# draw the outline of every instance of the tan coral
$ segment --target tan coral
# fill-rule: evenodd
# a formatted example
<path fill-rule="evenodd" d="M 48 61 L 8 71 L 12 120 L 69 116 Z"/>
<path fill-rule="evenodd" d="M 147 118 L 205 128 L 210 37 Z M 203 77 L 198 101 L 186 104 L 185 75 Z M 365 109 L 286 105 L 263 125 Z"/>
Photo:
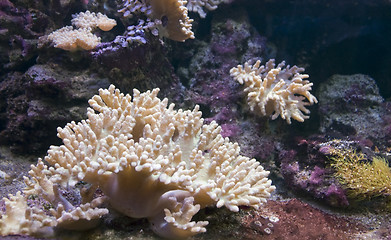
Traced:
<path fill-rule="evenodd" d="M 140 31 L 144 31 L 148 29 L 153 33 L 158 27 L 159 31 L 159 35 L 176 41 L 184 41 L 189 38 L 194 39 L 194 34 L 191 29 L 193 20 L 188 17 L 188 12 L 185 5 L 188 1 L 183 0 L 127 0 L 123 4 L 123 8 L 118 11 L 123 13 L 125 17 L 133 17 L 134 15 L 143 14 L 147 16 L 145 23 L 146 24 L 134 26 L 129 26 L 131 29 L 136 27 Z"/>
<path fill-rule="evenodd" d="M 279 116 L 286 120 L 289 125 L 291 122 L 291 118 L 301 122 L 310 117 L 304 114 L 310 114 L 307 106 L 317 103 L 317 98 L 310 93 L 313 84 L 306 80 L 309 76 L 306 74 L 300 74 L 305 70 L 296 66 L 290 67 L 289 65 L 285 67 L 285 61 L 275 66 L 274 59 L 268 61 L 265 65 L 261 65 L 259 59 L 253 66 L 247 61 L 244 66 L 240 65 L 231 69 L 230 73 L 233 78 L 245 86 L 244 92 L 247 93 L 247 101 L 251 110 L 263 116 L 267 116 L 272 115 L 272 119 L 275 119 Z"/>
<path fill-rule="evenodd" d="M 93 29 L 98 27 L 104 31 L 109 31 L 116 25 L 116 21 L 107 17 L 107 16 L 100 13 L 97 14 L 86 11 L 85 13 L 81 13 L 73 15 L 72 24 L 77 27 L 75 29 L 71 26 L 67 26 L 57 30 L 48 35 L 48 39 L 54 43 L 54 47 L 63 49 L 69 51 L 74 51 L 78 49 L 91 50 L 95 48 L 100 42 L 101 38 L 97 36 L 92 33 Z"/>
<path fill-rule="evenodd" d="M 71 20 L 72 24 L 73 25 L 77 28 L 89 28 L 93 29 L 98 27 L 99 28 L 104 31 L 110 31 L 115 25 L 116 27 L 116 21 L 113 19 L 108 18 L 107 16 L 101 13 L 92 13 L 89 11 L 85 11 L 87 12 L 83 12 L 76 14 L 72 15 L 73 19 Z"/>
<path fill-rule="evenodd" d="M 61 204 L 58 205 L 57 209 L 52 209 L 51 213 L 56 216 L 57 226 L 64 229 L 71 230 L 84 230 L 91 229 L 97 226 L 100 222 L 100 218 L 108 213 L 107 209 L 98 207 L 107 199 L 103 197 L 99 197 L 101 198 L 96 198 L 89 203 L 82 204 L 72 209 L 67 209 Z"/>
<path fill-rule="evenodd" d="M 167 99 L 161 100 L 157 97 L 158 89 L 144 93 L 134 90 L 133 97 L 121 93 L 113 86 L 106 90 L 100 90 L 99 96 L 95 96 L 88 102 L 92 108 L 88 109 L 88 119 L 77 123 L 73 122 L 58 130 L 58 136 L 63 139 L 64 145 L 51 147 L 45 160 L 54 167 L 48 169 L 51 181 L 58 183 L 67 182 L 71 184 L 81 181 L 97 185 L 109 199 L 111 206 L 123 214 L 136 218 L 149 218 L 155 232 L 164 237 L 173 238 L 190 236 L 205 231 L 206 221 L 193 222 L 192 218 L 200 209 L 209 206 L 226 207 L 233 211 L 238 211 L 240 204 L 259 208 L 266 200 L 275 188 L 267 178 L 268 172 L 263 169 L 258 162 L 239 155 L 240 147 L 220 135 L 221 128 L 214 122 L 204 126 L 198 106 L 192 111 L 174 110 L 174 104 L 168 105 Z M 32 189 L 38 189 L 29 183 Z"/>
<path fill-rule="evenodd" d="M 181 0 L 151 0 L 152 12 L 153 17 L 161 20 L 162 24 L 160 28 L 160 33 L 164 36 L 170 39 L 177 41 L 184 41 L 189 38 L 194 39 L 194 34 L 191 29 L 193 20 L 188 17 L 188 13 L 187 9 L 185 5 L 187 1 Z"/>
<path fill-rule="evenodd" d="M 54 43 L 54 47 L 63 49 L 68 51 L 72 51 L 76 50 L 78 46 L 77 45 L 76 43 L 77 35 L 76 31 L 71 26 L 67 26 L 62 28 L 55 31 L 48 35 L 48 40 L 52 41 Z"/>
<path fill-rule="evenodd" d="M 100 38 L 93 34 L 92 33 L 90 28 L 74 29 L 69 26 L 60 29 L 48 35 L 48 39 L 54 43 L 54 47 L 63 49 L 69 51 L 73 51 L 79 48 L 86 50 L 90 50 L 95 48 L 100 42 Z"/>
<path fill-rule="evenodd" d="M 83 188 L 80 192 L 76 191 L 75 185 L 79 182 L 70 176 L 75 173 L 69 173 L 69 179 L 62 178 L 59 176 L 63 175 L 66 170 L 58 166 L 53 167 L 49 167 L 43 163 L 42 159 L 38 159 L 38 163 L 31 166 L 31 170 L 29 172 L 30 178 L 24 176 L 24 180 L 27 186 L 23 193 L 27 196 L 38 196 L 43 200 L 47 202 L 51 207 L 49 210 L 55 222 L 54 226 L 65 229 L 72 230 L 86 230 L 94 227 L 99 223 L 99 219 L 104 215 L 108 213 L 107 209 L 97 207 L 100 205 L 107 199 L 104 197 L 93 197 L 96 188 L 92 187 L 89 189 Z M 76 205 L 64 197 L 62 192 L 67 191 L 67 195 L 80 195 L 80 204 Z"/>
<path fill-rule="evenodd" d="M 89 28 L 85 28 L 81 29 L 73 30 L 77 32 L 76 37 L 76 45 L 81 48 L 85 50 L 90 50 L 95 48 L 100 42 L 101 38 L 93 34 Z"/>
<path fill-rule="evenodd" d="M 89 101 L 90 107 L 87 112 L 88 119 L 78 123 L 70 122 L 63 128 L 58 128 L 58 136 L 64 141 L 62 146 L 51 146 L 45 159 L 49 166 L 39 159 L 38 164 L 32 167 L 29 178 L 25 178 L 26 186 L 25 196 L 34 195 L 40 196 L 52 206 L 50 213 L 59 228 L 76 229 L 80 226 L 90 227 L 87 223 L 94 225 L 96 220 L 107 213 L 106 209 L 97 207 L 107 198 L 113 208 L 125 215 L 135 218 L 148 218 L 154 231 L 161 236 L 168 238 L 182 238 L 206 231 L 207 221 L 192 221 L 193 216 L 202 208 L 209 206 L 225 207 L 234 212 L 239 211 L 239 206 L 244 205 L 259 209 L 275 188 L 267 178 L 268 172 L 255 160 L 239 155 L 240 147 L 220 135 L 221 127 L 216 123 L 204 124 L 198 105 L 192 111 L 174 110 L 174 104 L 168 105 L 168 99 L 160 100 L 157 96 L 159 88 L 144 93 L 134 90 L 133 97 L 123 94 L 112 85 L 107 90 L 100 89 L 99 93 Z M 89 183 L 79 191 L 76 187 L 76 183 Z M 103 192 L 105 197 L 99 197 L 94 194 L 98 188 Z M 69 195 L 80 194 L 80 199 L 69 200 Z"/>
<path fill-rule="evenodd" d="M 0 223 L 0 236 L 21 234 L 25 235 L 40 236 L 46 236 L 48 237 L 53 236 L 53 229 L 52 227 L 56 225 L 55 219 L 50 216 L 46 215 L 43 210 L 42 210 L 37 207 L 28 207 L 26 198 L 20 193 L 22 192 L 17 192 L 16 195 L 9 195 L 8 198 L 2 198 L 5 203 L 5 212 L 1 214 Z"/>

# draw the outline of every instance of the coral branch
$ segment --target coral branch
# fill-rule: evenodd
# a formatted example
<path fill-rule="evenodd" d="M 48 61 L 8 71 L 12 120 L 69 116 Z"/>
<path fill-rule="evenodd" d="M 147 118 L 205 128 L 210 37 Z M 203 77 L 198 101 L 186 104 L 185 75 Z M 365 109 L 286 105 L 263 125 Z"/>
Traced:
<path fill-rule="evenodd" d="M 247 100 L 250 110 L 262 116 L 271 116 L 273 120 L 280 116 L 290 124 L 292 118 L 300 122 L 310 117 L 304 114 L 311 113 L 306 107 L 317 102 L 317 98 L 310 93 L 313 84 L 306 80 L 309 76 L 306 74 L 300 74 L 305 70 L 296 66 L 290 67 L 289 65 L 285 67 L 285 61 L 275 66 L 274 59 L 268 61 L 265 65 L 261 65 L 259 59 L 253 66 L 247 61 L 244 66 L 240 65 L 231 69 L 230 73 L 233 78 L 245 86 L 244 92 L 247 93 Z"/>

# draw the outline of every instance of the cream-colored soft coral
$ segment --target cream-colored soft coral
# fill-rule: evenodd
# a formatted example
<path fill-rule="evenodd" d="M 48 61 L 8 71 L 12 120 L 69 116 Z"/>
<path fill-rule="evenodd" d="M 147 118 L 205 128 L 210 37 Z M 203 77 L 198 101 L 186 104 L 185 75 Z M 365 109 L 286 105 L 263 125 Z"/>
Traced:
<path fill-rule="evenodd" d="M 91 28 L 74 29 L 70 25 L 62 28 L 55 31 L 48 35 L 48 39 L 54 43 L 54 47 L 63 49 L 69 51 L 73 51 L 79 48 L 86 50 L 90 50 L 96 47 L 100 42 L 101 38 L 93 34 Z"/>
<path fill-rule="evenodd" d="M 98 28 L 104 31 L 110 31 L 115 25 L 116 27 L 116 21 L 113 19 L 108 18 L 107 16 L 101 13 L 96 13 L 88 11 L 84 12 L 72 15 L 73 19 L 71 20 L 72 24 L 73 25 L 77 28 Z"/>
<path fill-rule="evenodd" d="M 45 212 L 37 207 L 32 207 L 28 206 L 26 198 L 20 193 L 22 192 L 17 192 L 16 195 L 9 195 L 8 198 L 3 198 L 5 206 L 5 212 L 2 212 L 0 219 L 0 236 L 21 234 L 25 235 L 42 236 L 53 236 L 53 227 L 56 223 L 54 218 L 45 214 Z"/>
<path fill-rule="evenodd" d="M 227 207 L 232 211 L 238 211 L 240 204 L 259 208 L 266 200 L 275 188 L 267 178 L 269 172 L 265 171 L 255 159 L 250 159 L 239 155 L 239 146 L 220 135 L 221 128 L 214 122 L 204 125 L 198 106 L 192 111 L 174 110 L 174 104 L 168 105 L 167 99 L 161 100 L 157 98 L 158 88 L 144 93 L 134 90 L 133 97 L 123 94 L 112 85 L 108 90 L 101 89 L 98 95 L 89 100 L 88 119 L 77 123 L 73 122 L 58 130 L 58 136 L 63 139 L 64 145 L 51 147 L 45 160 L 56 168 L 56 181 L 62 182 L 66 179 L 72 182 L 80 181 L 97 184 L 109 200 L 112 207 L 125 215 L 136 218 L 148 218 L 157 234 L 169 238 L 186 237 L 205 231 L 206 221 L 195 222 L 191 220 L 198 210 L 207 206 Z"/>
<path fill-rule="evenodd" d="M 55 234 L 55 227 L 70 230 L 85 230 L 95 227 L 99 222 L 100 217 L 108 213 L 108 209 L 100 209 L 97 206 L 103 203 L 104 197 L 96 198 L 87 203 L 74 206 L 66 199 L 66 196 L 62 196 L 57 186 L 50 194 L 38 189 L 42 188 L 38 185 L 36 191 L 28 191 L 23 195 L 19 191 L 15 196 L 10 194 L 7 198 L 3 198 L 5 205 L 5 211 L 1 213 L 0 222 L 0 236 L 13 235 L 19 234 L 26 235 L 30 235 L 40 237 L 53 237 Z M 31 199 L 37 199 L 44 203 L 46 207 L 41 206 Z M 45 185 L 45 190 L 53 190 L 49 189 Z M 47 201 L 49 195 L 51 201 Z M 33 192 L 35 194 L 28 195 Z M 28 204 L 29 200 L 32 203 Z"/>
<path fill-rule="evenodd" d="M 32 165 L 29 173 L 30 177 L 24 177 L 24 180 L 27 186 L 23 193 L 27 196 L 38 196 L 44 201 L 51 206 L 49 209 L 51 215 L 55 220 L 55 226 L 61 228 L 75 230 L 82 230 L 95 227 L 99 222 L 98 220 L 104 215 L 108 213 L 108 209 L 97 207 L 102 204 L 106 198 L 102 196 L 94 197 L 94 194 L 96 190 L 96 185 L 86 186 L 80 189 L 76 188 L 78 181 L 71 177 L 67 179 L 61 177 L 66 170 L 55 164 L 52 168 L 45 165 L 42 159 L 38 159 L 38 163 L 36 165 Z"/>
<path fill-rule="evenodd" d="M 220 135 L 221 128 L 214 122 L 204 125 L 198 105 L 192 111 L 174 110 L 174 104 L 168 105 L 168 99 L 160 100 L 157 96 L 159 88 L 144 93 L 134 90 L 133 97 L 123 94 L 112 85 L 107 90 L 100 89 L 99 93 L 89 101 L 90 107 L 87 112 L 88 118 L 78 123 L 70 122 L 63 128 L 58 128 L 58 136 L 64 141 L 62 146 L 51 146 L 44 160 L 40 159 L 32 168 L 25 180 L 27 186 L 24 192 L 26 197 L 21 197 L 23 207 L 21 211 L 7 210 L 0 222 L 10 222 L 6 219 L 16 219 L 22 225 L 11 231 L 3 230 L 2 234 L 23 232 L 25 221 L 21 221 L 27 212 L 26 196 L 37 196 L 50 205 L 47 213 L 41 211 L 50 221 L 49 229 L 54 226 L 67 229 L 91 228 L 108 209 L 98 207 L 106 198 L 114 209 L 132 218 L 147 218 L 156 234 L 168 238 L 183 238 L 206 231 L 207 221 L 192 221 L 193 216 L 202 208 L 209 206 L 225 207 L 235 212 L 239 211 L 239 206 L 244 205 L 259 209 L 275 188 L 267 178 L 268 172 L 255 160 L 239 155 L 239 146 Z M 39 233 L 44 225 L 38 225 L 26 234 Z M 104 195 L 98 194 L 101 190 Z"/>
<path fill-rule="evenodd" d="M 72 51 L 76 50 L 80 48 L 86 50 L 90 50 L 95 48 L 100 42 L 101 38 L 97 36 L 92 33 L 93 29 L 98 28 L 104 31 L 109 31 L 116 25 L 116 21 L 107 17 L 106 15 L 99 13 L 97 14 L 86 11 L 85 13 L 81 13 L 73 15 L 72 24 L 77 28 L 75 29 L 71 26 L 67 26 L 57 30 L 48 35 L 48 39 L 54 43 L 54 47 L 63 49 L 68 51 Z"/>
<path fill-rule="evenodd" d="M 279 115 L 290 124 L 292 118 L 300 122 L 302 122 L 310 117 L 304 114 L 311 113 L 306 107 L 317 102 L 317 98 L 310 93 L 313 84 L 306 80 L 310 75 L 300 73 L 304 72 L 304 68 L 285 66 L 285 62 L 275 65 L 274 59 L 270 59 L 265 65 L 260 65 L 261 61 L 259 59 L 253 66 L 247 61 L 244 66 L 240 65 L 231 69 L 230 73 L 233 78 L 245 86 L 244 92 L 247 93 L 247 101 L 251 110 L 263 116 L 267 116 L 272 115 L 272 119 L 276 119 Z"/>

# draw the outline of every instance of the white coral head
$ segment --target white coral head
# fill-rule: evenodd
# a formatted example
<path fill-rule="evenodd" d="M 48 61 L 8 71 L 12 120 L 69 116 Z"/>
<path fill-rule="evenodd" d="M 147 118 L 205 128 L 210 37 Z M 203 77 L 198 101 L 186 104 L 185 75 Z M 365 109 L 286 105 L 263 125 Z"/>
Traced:
<path fill-rule="evenodd" d="M 302 122 L 310 117 L 304 114 L 311 113 L 306 107 L 318 102 L 316 98 L 310 93 L 313 84 L 306 79 L 310 76 L 302 73 L 304 68 L 286 66 L 284 61 L 276 66 L 273 58 L 264 65 L 260 65 L 261 61 L 259 60 L 253 65 L 248 62 L 245 63 L 244 66 L 240 65 L 231 69 L 230 74 L 234 79 L 244 86 L 244 91 L 247 95 L 247 100 L 250 110 L 262 116 L 270 116 L 273 120 L 280 116 L 290 124 L 292 119 Z"/>

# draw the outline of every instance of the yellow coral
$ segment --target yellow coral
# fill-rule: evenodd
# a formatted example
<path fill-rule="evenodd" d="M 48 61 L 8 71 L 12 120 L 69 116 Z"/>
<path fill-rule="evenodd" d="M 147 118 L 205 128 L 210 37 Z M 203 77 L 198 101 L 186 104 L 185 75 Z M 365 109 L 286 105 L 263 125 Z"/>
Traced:
<path fill-rule="evenodd" d="M 359 153 L 351 149 L 336 149 L 332 151 L 332 165 L 335 170 L 335 175 L 348 191 L 350 197 L 359 200 L 380 196 L 391 196 L 391 169 L 389 168 L 388 161 L 380 157 L 373 157 L 372 161 L 368 160 L 366 156 L 362 153 Z"/>
<path fill-rule="evenodd" d="M 247 101 L 251 110 L 263 116 L 267 116 L 272 115 L 272 119 L 276 119 L 279 115 L 290 124 L 292 118 L 300 122 L 302 122 L 310 117 L 305 115 L 311 112 L 305 107 L 317 103 L 317 98 L 310 93 L 313 84 L 304 79 L 310 77 L 306 74 L 300 74 L 305 70 L 296 66 L 290 67 L 289 65 L 285 67 L 285 61 L 275 66 L 274 59 L 270 59 L 265 65 L 261 65 L 259 59 L 253 66 L 247 61 L 244 66 L 240 65 L 231 69 L 230 73 L 233 78 L 245 86 L 244 92 L 247 93 Z"/>

